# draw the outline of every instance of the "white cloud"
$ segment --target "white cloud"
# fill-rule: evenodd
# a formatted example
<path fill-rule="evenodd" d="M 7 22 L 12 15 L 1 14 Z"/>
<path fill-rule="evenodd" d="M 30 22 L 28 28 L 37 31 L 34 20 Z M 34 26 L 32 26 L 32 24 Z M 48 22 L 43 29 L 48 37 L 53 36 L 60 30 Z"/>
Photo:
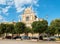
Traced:
<path fill-rule="evenodd" d="M 15 5 L 17 12 L 21 12 L 26 8 L 21 6 L 24 6 L 25 4 L 29 4 L 33 6 L 32 7 L 34 6 L 32 5 L 39 6 L 38 4 L 38 0 L 13 0 L 15 1 L 11 0 L 0 0 L 0 4 L 3 4 L 9 5 L 9 6 L 2 9 L 2 12 L 5 14 L 11 6 L 15 4 Z M 7 1 L 7 4 L 6 3 Z"/>
<path fill-rule="evenodd" d="M 8 0 L 7 3 L 7 5 L 12 6 L 10 5 L 14 5 L 14 1 L 12 0 Z"/>
<path fill-rule="evenodd" d="M 14 0 L 16 7 L 26 4 L 31 4 L 36 5 L 38 1 L 39 0 Z"/>
<path fill-rule="evenodd" d="M 7 22 L 5 18 L 1 15 L 0 16 L 0 22 Z"/>
<path fill-rule="evenodd" d="M 21 7 L 24 6 L 25 4 L 29 4 L 32 5 L 32 6 L 35 5 L 35 6 L 40 6 L 37 4 L 38 3 L 38 0 L 14 0 L 17 11 L 20 11 L 20 12 L 23 10 L 24 7 Z M 21 11 L 20 10 L 21 10 Z"/>
<path fill-rule="evenodd" d="M 8 11 L 11 6 L 8 6 L 4 8 L 0 8 L 3 10 L 0 10 L 0 15 L 2 13 L 7 16 L 8 16 Z"/>
<path fill-rule="evenodd" d="M 3 18 L 0 14 L 0 20 L 4 19 Z"/>
<path fill-rule="evenodd" d="M 0 0 L 0 4 L 6 4 L 6 0 Z"/>
<path fill-rule="evenodd" d="M 4 19 L 2 22 L 8 22 L 8 21 Z"/>
<path fill-rule="evenodd" d="M 0 4 L 9 5 L 13 5 L 14 4 L 13 0 L 0 0 Z"/>
<path fill-rule="evenodd" d="M 17 7 L 19 7 L 25 4 L 26 3 L 25 0 L 14 0 L 16 8 Z"/>
<path fill-rule="evenodd" d="M 18 9 L 17 7 L 17 12 L 20 12 L 24 10 L 25 8 L 26 7 L 21 8 L 23 7 L 19 7 Z"/>
<path fill-rule="evenodd" d="M 7 10 L 12 6 L 8 6 L 4 8 L 2 8 L 2 11 L 4 14 L 9 11 Z"/>
<path fill-rule="evenodd" d="M 8 11 L 10 7 L 14 4 L 13 0 L 0 0 L 0 4 L 5 5 L 3 4 L 7 5 L 9 5 L 4 8 L 0 8 L 3 10 L 0 10 L 0 14 L 2 11 L 3 14 L 8 15 Z"/>
<path fill-rule="evenodd" d="M 2 13 L 1 9 L 0 11 L 0 15 Z"/>

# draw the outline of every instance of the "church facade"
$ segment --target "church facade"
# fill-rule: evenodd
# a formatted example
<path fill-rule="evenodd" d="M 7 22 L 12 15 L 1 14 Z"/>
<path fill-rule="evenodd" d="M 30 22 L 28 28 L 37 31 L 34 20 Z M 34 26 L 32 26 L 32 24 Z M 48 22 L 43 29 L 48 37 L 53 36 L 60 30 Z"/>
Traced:
<path fill-rule="evenodd" d="M 31 24 L 35 21 L 41 20 L 43 19 L 39 19 L 34 12 L 31 7 L 29 7 L 25 9 L 23 14 L 22 15 L 22 20 L 21 21 L 26 24 L 27 27 L 31 27 L 32 29 Z"/>

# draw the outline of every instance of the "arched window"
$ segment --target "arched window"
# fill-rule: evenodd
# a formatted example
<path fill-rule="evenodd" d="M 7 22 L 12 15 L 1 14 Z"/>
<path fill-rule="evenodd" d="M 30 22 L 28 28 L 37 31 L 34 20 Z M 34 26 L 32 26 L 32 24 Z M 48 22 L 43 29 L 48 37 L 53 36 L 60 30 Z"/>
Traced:
<path fill-rule="evenodd" d="M 26 20 L 27 21 L 29 21 L 29 17 L 27 15 Z"/>

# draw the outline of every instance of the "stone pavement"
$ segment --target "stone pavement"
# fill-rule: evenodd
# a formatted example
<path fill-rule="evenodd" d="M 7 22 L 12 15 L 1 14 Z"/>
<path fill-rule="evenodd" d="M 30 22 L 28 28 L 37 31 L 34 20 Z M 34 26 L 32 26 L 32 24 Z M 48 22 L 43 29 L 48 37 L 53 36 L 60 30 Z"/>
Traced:
<path fill-rule="evenodd" d="M 60 44 L 60 42 L 52 41 L 38 41 L 40 42 L 29 40 L 21 40 L 23 41 L 19 40 L 0 40 L 0 44 Z"/>

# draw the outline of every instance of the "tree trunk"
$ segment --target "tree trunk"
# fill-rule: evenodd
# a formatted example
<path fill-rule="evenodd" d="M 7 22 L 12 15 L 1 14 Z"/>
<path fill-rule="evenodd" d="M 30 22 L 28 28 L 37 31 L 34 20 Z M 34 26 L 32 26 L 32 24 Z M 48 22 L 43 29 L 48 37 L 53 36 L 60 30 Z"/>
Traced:
<path fill-rule="evenodd" d="M 33 38 L 33 34 L 32 32 L 32 36 Z"/>
<path fill-rule="evenodd" d="M 6 37 L 5 34 L 2 34 L 2 39 L 4 39 Z"/>
<path fill-rule="evenodd" d="M 7 32 L 6 35 L 7 37 Z"/>
<path fill-rule="evenodd" d="M 21 36 L 20 33 L 19 36 Z"/>
<path fill-rule="evenodd" d="M 28 33 L 25 33 L 25 36 L 28 36 Z"/>
<path fill-rule="evenodd" d="M 1 33 L 0 36 L 1 38 Z"/>
<path fill-rule="evenodd" d="M 58 32 L 58 36 L 59 38 L 59 34 Z"/>
<path fill-rule="evenodd" d="M 39 40 L 40 32 L 37 40 L 38 42 Z"/>
<path fill-rule="evenodd" d="M 14 34 L 12 32 L 12 37 L 11 40 L 13 38 Z"/>

